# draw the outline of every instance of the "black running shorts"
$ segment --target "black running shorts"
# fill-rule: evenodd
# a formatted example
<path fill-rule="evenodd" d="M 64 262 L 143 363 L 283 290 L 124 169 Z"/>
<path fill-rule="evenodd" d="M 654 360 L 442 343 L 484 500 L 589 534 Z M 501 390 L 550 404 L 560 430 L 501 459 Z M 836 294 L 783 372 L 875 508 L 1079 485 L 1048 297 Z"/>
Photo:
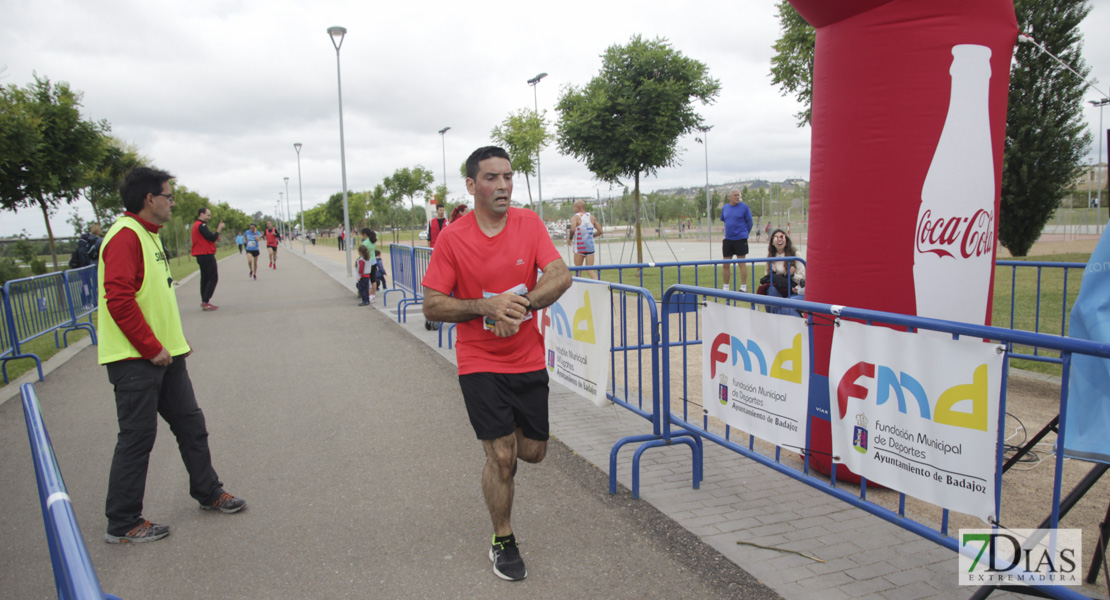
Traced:
<path fill-rule="evenodd" d="M 549 436 L 548 402 L 549 388 L 547 371 L 542 369 L 537 371 L 515 374 L 489 373 L 475 373 L 458 376 L 469 418 L 479 440 L 491 440 L 510 435 L 519 427 L 527 438 L 545 442 Z"/>
<path fill-rule="evenodd" d="M 247 250 L 246 252 L 251 255 L 256 257 L 259 256 L 259 250 Z"/>
<path fill-rule="evenodd" d="M 749 251 L 748 241 L 745 237 L 745 239 L 736 240 L 724 239 L 722 243 L 723 258 L 740 257 L 746 257 Z"/>

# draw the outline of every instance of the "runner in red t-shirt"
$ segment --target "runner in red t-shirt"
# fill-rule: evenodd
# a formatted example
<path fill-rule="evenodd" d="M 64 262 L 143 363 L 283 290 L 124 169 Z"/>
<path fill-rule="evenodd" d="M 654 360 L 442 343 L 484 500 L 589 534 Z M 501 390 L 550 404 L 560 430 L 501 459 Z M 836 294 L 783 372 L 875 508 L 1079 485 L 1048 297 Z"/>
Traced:
<path fill-rule="evenodd" d="M 490 554 L 496 575 L 507 580 L 523 580 L 527 574 L 510 523 L 517 459 L 536 464 L 544 458 L 548 436 L 548 378 L 545 368 L 542 336 L 530 314 L 555 302 L 571 284 L 570 273 L 537 214 L 527 210 L 510 208 L 513 172 L 507 152 L 491 145 L 477 150 L 466 160 L 466 187 L 476 200 L 474 210 L 440 232 L 423 284 L 426 289 L 423 308 L 427 320 L 459 323 L 457 351 L 460 384 L 470 421 L 487 454 L 481 483 L 495 531 Z M 537 281 L 537 270 L 543 270 L 543 277 Z"/>
<path fill-rule="evenodd" d="M 276 262 L 278 246 L 278 242 L 280 238 L 280 234 L 273 226 L 272 221 L 267 221 L 267 227 L 264 232 L 266 240 L 267 249 L 270 262 L 269 267 L 276 270 Z"/>

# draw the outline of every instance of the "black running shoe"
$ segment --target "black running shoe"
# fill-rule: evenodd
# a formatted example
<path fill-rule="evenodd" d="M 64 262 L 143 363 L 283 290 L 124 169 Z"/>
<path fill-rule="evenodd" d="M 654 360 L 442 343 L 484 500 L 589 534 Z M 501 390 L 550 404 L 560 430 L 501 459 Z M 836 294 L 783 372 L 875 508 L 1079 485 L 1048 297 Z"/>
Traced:
<path fill-rule="evenodd" d="M 201 508 L 205 510 L 218 510 L 224 513 L 234 513 L 239 511 L 246 507 L 246 501 L 240 498 L 237 498 L 223 491 L 216 501 L 209 504 L 200 504 Z"/>
<path fill-rule="evenodd" d="M 139 543 L 159 540 L 169 535 L 171 526 L 156 524 L 144 519 L 141 523 L 124 534 L 119 536 L 108 533 L 105 534 L 105 541 L 108 543 L 118 544 L 127 543 Z"/>
<path fill-rule="evenodd" d="M 493 564 L 493 573 L 506 581 L 519 581 L 525 579 L 527 572 L 515 540 L 492 545 L 489 556 Z"/>

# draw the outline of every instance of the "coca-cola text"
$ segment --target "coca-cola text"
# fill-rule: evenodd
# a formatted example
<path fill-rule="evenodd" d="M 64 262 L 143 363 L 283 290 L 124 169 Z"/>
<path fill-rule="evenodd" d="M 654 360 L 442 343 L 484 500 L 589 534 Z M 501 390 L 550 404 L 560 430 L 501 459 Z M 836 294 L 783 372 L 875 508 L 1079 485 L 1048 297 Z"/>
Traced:
<path fill-rule="evenodd" d="M 963 258 L 979 257 L 992 252 L 994 247 L 993 240 L 993 212 L 981 209 L 969 218 L 957 216 L 933 218 L 931 210 L 927 210 L 920 216 L 915 237 L 915 246 L 918 253 L 933 253 L 943 257 L 954 257 L 957 250 Z"/>

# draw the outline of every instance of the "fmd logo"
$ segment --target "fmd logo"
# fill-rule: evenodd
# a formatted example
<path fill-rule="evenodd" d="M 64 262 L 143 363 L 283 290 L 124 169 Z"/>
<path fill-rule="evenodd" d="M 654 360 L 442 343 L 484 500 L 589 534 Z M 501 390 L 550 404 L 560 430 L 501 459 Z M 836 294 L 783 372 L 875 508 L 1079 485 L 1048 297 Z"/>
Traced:
<path fill-rule="evenodd" d="M 868 400 L 872 397 L 872 386 L 859 383 L 864 379 L 874 379 L 875 403 L 880 407 L 890 400 L 892 390 L 897 402 L 897 411 L 908 414 L 906 391 L 916 403 L 917 411 L 921 418 L 941 424 L 988 432 L 988 366 L 984 363 L 974 368 L 971 382 L 950 387 L 941 393 L 933 407 L 923 385 L 914 377 L 904 372 L 895 373 L 891 367 L 860 361 L 847 370 L 837 384 L 836 391 L 839 415 L 842 420 L 847 412 L 849 399 Z M 970 400 L 971 412 L 955 411 L 956 404 Z"/>
<path fill-rule="evenodd" d="M 739 338 L 726 333 L 720 333 L 714 338 L 710 352 L 710 377 L 716 377 L 717 365 L 724 363 L 728 363 L 736 367 L 742 359 L 745 372 L 752 372 L 755 368 L 762 375 L 798 384 L 802 383 L 802 376 L 804 368 L 802 360 L 802 335 L 797 333 L 793 338 L 791 346 L 776 353 L 769 370 L 765 351 L 753 340 L 749 339 L 745 342 Z"/>

